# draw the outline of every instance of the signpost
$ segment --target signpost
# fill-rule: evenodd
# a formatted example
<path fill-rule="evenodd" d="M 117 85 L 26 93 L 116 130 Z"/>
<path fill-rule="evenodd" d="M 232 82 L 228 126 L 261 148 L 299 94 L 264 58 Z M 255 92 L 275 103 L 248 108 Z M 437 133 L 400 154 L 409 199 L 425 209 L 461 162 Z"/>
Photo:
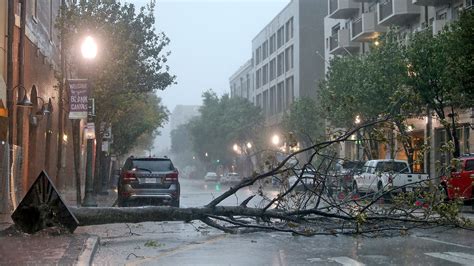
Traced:
<path fill-rule="evenodd" d="M 89 93 L 89 88 L 88 81 L 84 79 L 68 79 L 69 96 L 70 110 L 69 115 L 69 119 L 83 119 L 87 118 L 88 111 Z"/>

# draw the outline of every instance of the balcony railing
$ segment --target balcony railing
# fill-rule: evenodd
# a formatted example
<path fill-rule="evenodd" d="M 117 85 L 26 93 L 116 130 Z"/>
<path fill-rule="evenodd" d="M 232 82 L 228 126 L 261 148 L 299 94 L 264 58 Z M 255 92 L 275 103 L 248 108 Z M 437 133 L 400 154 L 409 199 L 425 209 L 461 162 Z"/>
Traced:
<path fill-rule="evenodd" d="M 405 25 L 412 24 L 412 21 L 419 17 L 421 11 L 421 7 L 417 5 L 413 5 L 412 0 L 381 0 L 378 4 L 378 9 L 379 15 L 378 20 L 378 24 L 385 26 L 397 25 L 401 26 Z"/>
<path fill-rule="evenodd" d="M 359 43 L 353 42 L 351 41 L 350 30 L 348 29 L 340 29 L 337 33 L 332 35 L 330 38 L 330 51 L 328 51 L 332 54 L 350 54 L 355 53 L 359 51 L 360 47 Z"/>
<path fill-rule="evenodd" d="M 336 19 L 348 19 L 352 17 L 355 13 L 357 13 L 361 5 L 356 3 L 352 0 L 330 0 L 328 1 L 329 5 L 329 18 Z M 319 1 L 324 1 L 322 0 L 316 0 Z"/>
<path fill-rule="evenodd" d="M 377 20 L 377 16 L 376 12 L 368 12 L 362 14 L 360 18 L 353 20 L 351 24 L 351 41 L 362 42 L 368 42 L 372 41 L 378 37 L 382 32 L 386 32 L 387 28 L 378 24 Z"/>
<path fill-rule="evenodd" d="M 393 5 L 392 0 L 386 0 L 380 3 L 379 14 L 380 21 L 381 21 L 393 14 Z"/>
<path fill-rule="evenodd" d="M 359 17 L 359 18 L 353 21 L 351 26 L 352 28 L 352 33 L 351 37 L 353 38 L 361 33 L 362 33 L 362 17 Z"/>
<path fill-rule="evenodd" d="M 330 0 L 329 3 L 329 10 L 330 10 L 329 14 L 331 14 L 335 12 L 338 8 L 338 2 L 340 1 L 336 0 Z"/>

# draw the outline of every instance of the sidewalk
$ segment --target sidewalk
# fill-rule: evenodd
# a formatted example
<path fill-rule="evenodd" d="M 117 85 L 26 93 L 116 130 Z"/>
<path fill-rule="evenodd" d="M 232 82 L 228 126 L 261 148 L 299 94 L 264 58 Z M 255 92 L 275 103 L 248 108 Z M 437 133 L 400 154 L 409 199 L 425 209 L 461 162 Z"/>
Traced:
<path fill-rule="evenodd" d="M 32 235 L 23 233 L 15 229 L 9 214 L 0 214 L 0 265 L 24 265 L 28 264 L 39 265 L 65 265 L 87 265 L 91 264 L 94 254 L 98 246 L 99 241 L 98 237 L 83 233 L 79 234 L 68 234 L 60 233 L 57 228 L 49 228 Z M 99 207 L 112 206 L 116 198 L 116 192 L 109 190 L 109 195 L 97 195 L 97 202 Z M 68 206 L 76 206 L 76 196 L 75 191 L 67 191 L 60 194 Z"/>

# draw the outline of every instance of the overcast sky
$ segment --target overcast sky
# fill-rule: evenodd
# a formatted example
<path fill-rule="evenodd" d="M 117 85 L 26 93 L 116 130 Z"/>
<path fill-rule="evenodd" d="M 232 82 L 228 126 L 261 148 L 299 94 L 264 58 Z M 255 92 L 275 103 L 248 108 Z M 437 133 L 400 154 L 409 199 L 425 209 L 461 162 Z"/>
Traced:
<path fill-rule="evenodd" d="M 229 92 L 229 77 L 251 57 L 251 41 L 291 0 L 157 0 L 155 13 L 157 30 L 162 31 L 170 38 L 171 42 L 167 48 L 171 53 L 168 62 L 171 72 L 177 76 L 177 84 L 157 93 L 171 112 L 176 105 L 201 105 L 201 94 L 208 89 L 212 89 L 220 95 Z M 160 150 L 169 145 L 168 133 L 166 129 L 162 131 L 165 138 L 160 138 Z M 129 1 L 141 5 L 149 1 L 140 0 Z"/>

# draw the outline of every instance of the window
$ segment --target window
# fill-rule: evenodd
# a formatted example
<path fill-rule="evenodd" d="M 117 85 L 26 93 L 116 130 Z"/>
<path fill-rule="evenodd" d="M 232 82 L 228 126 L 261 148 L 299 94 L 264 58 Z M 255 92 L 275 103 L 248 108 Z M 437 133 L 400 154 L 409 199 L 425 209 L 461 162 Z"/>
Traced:
<path fill-rule="evenodd" d="M 264 112 L 265 115 L 269 114 L 268 113 L 268 90 L 265 90 L 263 93 L 263 99 L 262 108 Z"/>
<path fill-rule="evenodd" d="M 281 82 L 277 84 L 277 113 L 279 113 L 283 111 L 283 106 L 284 88 L 284 82 Z"/>
<path fill-rule="evenodd" d="M 285 51 L 285 70 L 286 72 L 293 68 L 294 64 L 293 59 L 293 46 L 289 46 Z"/>
<path fill-rule="evenodd" d="M 262 69 L 263 70 L 262 77 L 262 85 L 266 85 L 268 82 L 268 64 L 265 64 Z"/>
<path fill-rule="evenodd" d="M 294 98 L 294 81 L 293 77 L 290 77 L 286 79 L 286 108 L 289 108 L 293 102 Z"/>
<path fill-rule="evenodd" d="M 269 43 L 270 49 L 270 54 L 273 54 L 276 50 L 276 36 L 274 33 L 270 38 L 270 45 Z"/>
<path fill-rule="evenodd" d="M 285 38 L 285 42 L 287 42 L 291 39 L 293 38 L 293 32 L 294 34 L 293 25 L 293 18 L 294 17 L 290 18 L 286 24 Z"/>
<path fill-rule="evenodd" d="M 246 81 L 247 97 L 251 96 L 250 95 L 250 76 L 248 73 L 246 76 Z"/>
<path fill-rule="evenodd" d="M 270 88 L 270 114 L 273 115 L 276 113 L 276 90 L 275 86 L 274 86 Z"/>
<path fill-rule="evenodd" d="M 256 65 L 260 64 L 261 60 L 261 55 L 262 57 L 261 51 L 262 53 L 261 49 L 262 50 L 261 46 L 257 48 L 256 51 Z"/>
<path fill-rule="evenodd" d="M 259 93 L 256 97 L 256 105 L 260 107 L 261 109 L 262 107 L 262 95 L 260 94 Z"/>
<path fill-rule="evenodd" d="M 262 46 L 263 57 L 262 60 L 265 60 L 268 56 L 268 41 L 265 41 Z"/>
<path fill-rule="evenodd" d="M 276 58 L 273 58 L 270 62 L 269 70 L 270 72 L 270 81 L 274 80 L 276 77 Z"/>
<path fill-rule="evenodd" d="M 284 26 L 283 26 L 279 28 L 277 32 L 277 48 L 280 48 L 284 43 Z"/>
<path fill-rule="evenodd" d="M 474 160 L 470 159 L 472 160 L 467 160 L 465 165 L 465 169 L 463 170 L 468 171 L 474 171 Z"/>
<path fill-rule="evenodd" d="M 284 52 L 283 52 L 279 54 L 278 53 L 277 60 L 277 76 L 281 76 L 284 72 Z"/>
<path fill-rule="evenodd" d="M 261 84 L 261 69 L 258 69 L 256 73 L 256 87 L 257 89 L 260 88 Z"/>

